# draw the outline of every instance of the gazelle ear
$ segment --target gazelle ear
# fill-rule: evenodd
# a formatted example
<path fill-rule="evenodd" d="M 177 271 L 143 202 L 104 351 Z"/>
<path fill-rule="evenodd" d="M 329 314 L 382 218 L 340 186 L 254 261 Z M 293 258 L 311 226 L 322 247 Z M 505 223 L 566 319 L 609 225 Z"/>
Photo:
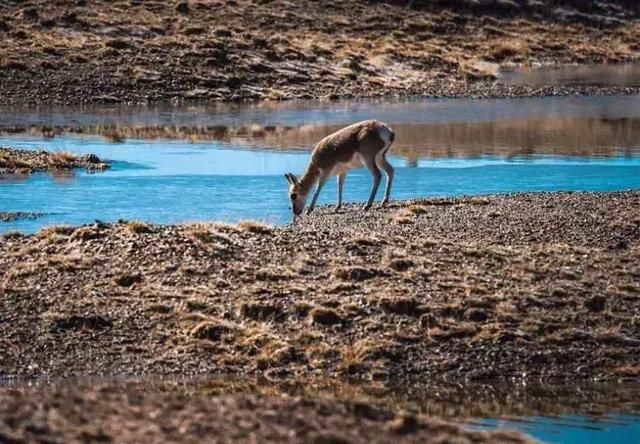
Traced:
<path fill-rule="evenodd" d="M 298 180 L 296 176 L 291 173 L 287 173 L 286 172 L 285 177 L 290 184 L 294 185 L 298 183 Z"/>

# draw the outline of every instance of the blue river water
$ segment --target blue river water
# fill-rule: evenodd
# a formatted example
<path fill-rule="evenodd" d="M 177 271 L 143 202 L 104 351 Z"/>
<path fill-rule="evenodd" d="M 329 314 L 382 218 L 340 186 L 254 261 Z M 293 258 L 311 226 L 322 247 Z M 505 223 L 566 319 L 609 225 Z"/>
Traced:
<path fill-rule="evenodd" d="M 94 153 L 101 157 L 113 160 L 113 167 L 105 172 L 90 174 L 79 170 L 69 178 L 42 173 L 36 174 L 27 179 L 0 181 L 0 211 L 27 211 L 47 213 L 46 217 L 0 223 L 0 231 L 17 230 L 32 232 L 47 224 L 84 224 L 95 220 L 110 221 L 121 219 L 171 223 L 212 220 L 230 222 L 246 219 L 255 219 L 275 224 L 288 222 L 290 218 L 283 172 L 302 173 L 308 159 L 308 153 L 267 150 L 246 150 L 216 142 L 194 143 L 178 141 L 150 141 L 128 140 L 122 144 L 113 144 L 96 137 L 81 138 L 64 136 L 48 139 L 17 137 L 0 138 L 0 144 L 29 149 L 67 150 L 77 153 Z M 391 156 L 390 161 L 397 169 L 391 197 L 398 199 L 432 196 L 442 196 L 529 191 L 577 190 L 605 191 L 640 188 L 640 156 L 619 155 L 607 157 L 571 157 L 543 156 L 526 158 L 490 156 L 467 158 L 442 158 L 420 159 L 416 165 L 408 166 L 404 158 Z M 370 188 L 371 178 L 365 169 L 350 171 L 345 184 L 345 200 L 350 201 L 365 200 Z M 319 203 L 333 203 L 335 199 L 335 185 L 332 180 L 322 192 Z"/>
<path fill-rule="evenodd" d="M 495 428 L 502 428 L 519 430 L 542 442 L 549 443 L 576 444 L 611 444 L 618 443 L 622 444 L 640 443 L 640 414 L 633 414 L 627 413 L 621 414 L 613 413 L 608 415 L 596 417 L 589 417 L 581 415 L 542 416 L 520 417 L 515 417 L 507 419 L 482 418 L 471 421 L 468 427 L 473 430 L 489 430 Z"/>

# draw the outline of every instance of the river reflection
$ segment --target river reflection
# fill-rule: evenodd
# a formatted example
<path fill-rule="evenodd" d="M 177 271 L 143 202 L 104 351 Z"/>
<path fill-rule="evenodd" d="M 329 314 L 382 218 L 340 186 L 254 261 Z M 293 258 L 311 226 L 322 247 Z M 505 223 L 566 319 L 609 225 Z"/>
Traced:
<path fill-rule="evenodd" d="M 578 85 L 601 86 L 614 86 L 633 87 L 640 86 L 640 65 L 634 64 L 599 64 L 595 65 L 572 65 L 531 68 L 519 68 L 502 71 L 499 76 L 500 81 L 512 84 L 537 85 Z"/>
<path fill-rule="evenodd" d="M 517 156 L 554 155 L 587 157 L 592 156 L 629 155 L 640 152 L 640 96 L 613 97 L 560 97 L 474 100 L 466 99 L 395 99 L 384 101 L 301 102 L 235 105 L 216 105 L 139 108 L 102 107 L 76 110 L 63 109 L 47 110 L 0 110 L 0 133 L 24 136 L 25 133 L 48 138 L 69 134 L 102 136 L 108 142 L 121 143 L 131 139 L 173 139 L 195 141 L 220 141 L 245 148 L 309 149 L 321 138 L 351 122 L 371 118 L 378 118 L 392 125 L 397 136 L 392 152 L 407 158 L 412 162 L 421 157 L 473 157 L 485 155 Z"/>

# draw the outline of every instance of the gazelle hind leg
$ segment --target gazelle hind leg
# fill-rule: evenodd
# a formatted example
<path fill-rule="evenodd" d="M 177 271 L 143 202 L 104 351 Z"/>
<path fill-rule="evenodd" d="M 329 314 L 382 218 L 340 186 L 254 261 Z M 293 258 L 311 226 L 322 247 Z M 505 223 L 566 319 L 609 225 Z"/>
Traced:
<path fill-rule="evenodd" d="M 394 176 L 394 169 L 391 165 L 386 158 L 386 149 L 377 159 L 377 165 L 385 171 L 386 176 L 386 182 L 384 195 L 381 205 L 385 205 L 389 200 L 391 189 L 392 184 Z"/>
<path fill-rule="evenodd" d="M 346 176 L 346 173 L 341 174 L 337 175 L 337 201 L 335 209 L 336 211 L 340 209 L 342 204 L 342 198 L 344 181 Z"/>
<path fill-rule="evenodd" d="M 372 186 L 369 198 L 367 202 L 363 208 L 364 211 L 368 210 L 371 206 L 375 198 L 380 182 L 381 178 L 381 174 L 380 170 L 376 164 L 375 158 L 371 158 L 369 159 L 364 159 L 365 164 L 371 173 L 373 179 Z"/>

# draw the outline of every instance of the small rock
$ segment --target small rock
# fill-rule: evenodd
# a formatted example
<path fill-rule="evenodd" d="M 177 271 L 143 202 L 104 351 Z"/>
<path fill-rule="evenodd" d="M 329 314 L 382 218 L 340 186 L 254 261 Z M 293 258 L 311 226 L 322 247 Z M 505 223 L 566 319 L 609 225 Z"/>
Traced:
<path fill-rule="evenodd" d="M 603 312 L 606 307 L 606 297 L 599 295 L 597 295 L 585 300 L 584 305 L 589 311 L 596 312 Z"/>
<path fill-rule="evenodd" d="M 419 426 L 419 422 L 415 416 L 400 416 L 388 422 L 385 427 L 387 430 L 397 434 L 405 434 L 414 433 L 418 430 Z"/>
<path fill-rule="evenodd" d="M 464 317 L 469 320 L 475 322 L 482 322 L 488 319 L 489 316 L 485 310 L 478 308 L 470 308 L 472 309 L 468 309 L 464 314 Z"/>
<path fill-rule="evenodd" d="M 325 325 L 334 325 L 342 323 L 343 319 L 335 310 L 328 308 L 320 307 L 316 307 L 309 312 L 309 316 L 312 323 L 316 324 Z"/>
<path fill-rule="evenodd" d="M 190 9 L 189 6 L 188 2 L 184 1 L 177 3 L 175 7 L 175 11 L 181 14 L 188 14 Z"/>
<path fill-rule="evenodd" d="M 123 287 L 130 287 L 136 283 L 138 283 L 142 281 L 142 276 L 138 274 L 125 274 L 120 276 L 115 279 L 116 284 Z"/>

